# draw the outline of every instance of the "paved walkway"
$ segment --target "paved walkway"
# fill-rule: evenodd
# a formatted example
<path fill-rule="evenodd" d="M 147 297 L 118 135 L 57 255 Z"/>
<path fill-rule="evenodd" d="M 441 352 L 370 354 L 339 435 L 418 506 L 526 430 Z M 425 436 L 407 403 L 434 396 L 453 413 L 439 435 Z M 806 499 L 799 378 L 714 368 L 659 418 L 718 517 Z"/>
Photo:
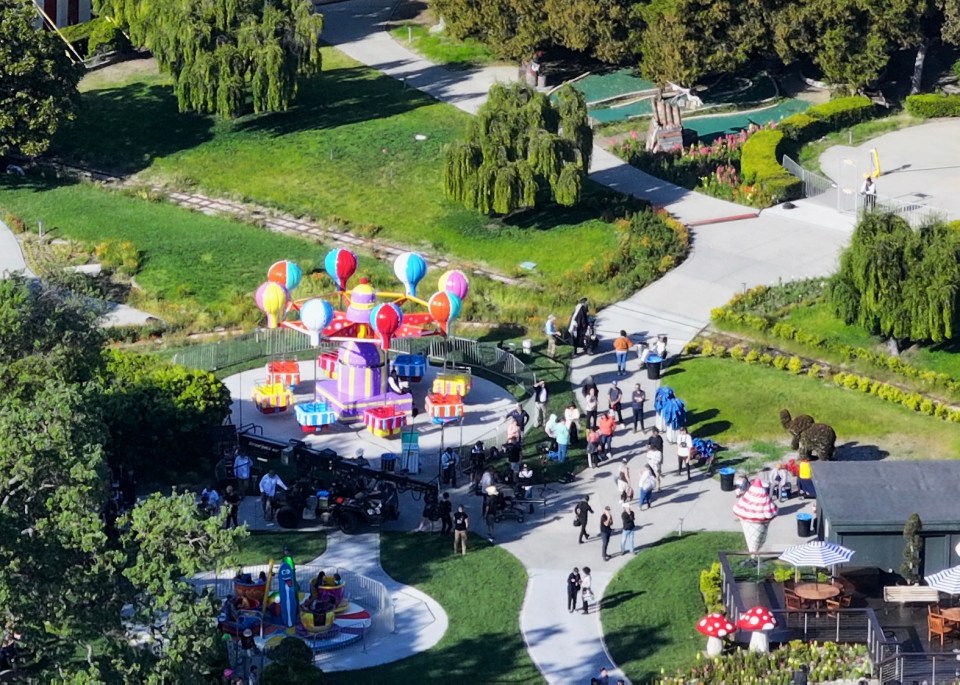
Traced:
<path fill-rule="evenodd" d="M 709 322 L 709 310 L 726 302 L 736 291 L 758 284 L 831 273 L 854 222 L 804 201 L 792 210 L 777 208 L 760 213 L 675 186 L 633 168 L 599 147 L 594 148 L 591 178 L 619 191 L 647 199 L 687 224 L 705 225 L 693 231 L 694 249 L 686 262 L 652 285 L 599 313 L 599 330 L 606 342 L 600 357 L 577 359 L 570 376 L 575 387 L 590 373 L 604 386 L 612 379 L 615 366 L 609 343 L 620 328 L 637 337 L 664 333 L 670 337 L 670 350 L 677 351 Z M 595 591 L 600 598 L 613 575 L 629 558 L 622 555 L 603 563 L 595 540 L 582 547 L 573 542 L 576 532 L 571 525 L 573 503 L 589 492 L 596 512 L 590 526 L 595 529 L 603 506 L 610 505 L 618 518 L 615 468 L 603 468 L 583 473 L 576 483 L 557 494 L 545 517 L 535 516 L 524 524 L 504 524 L 496 539 L 526 565 L 530 577 L 520 623 L 532 657 L 550 684 L 586 682 L 605 665 L 616 678 L 621 676 L 606 652 L 598 613 L 588 617 L 567 614 L 565 603 L 565 578 L 572 566 L 592 565 Z M 495 68 L 456 73 L 433 65 L 395 42 L 381 27 L 393 4 L 392 0 L 354 0 L 325 8 L 324 38 L 353 58 L 469 112 L 476 112 L 492 82 L 516 78 L 512 70 Z M 653 509 L 638 516 L 642 524 L 636 535 L 639 545 L 651 544 L 682 525 L 685 530 L 739 530 L 739 525 L 730 512 L 734 501 L 711 480 L 695 479 L 689 483 L 669 476 L 666 489 Z M 768 548 L 796 542 L 789 517 L 784 516 L 772 526 Z M 623 454 L 632 460 L 634 481 L 642 463 L 632 436 L 620 431 L 613 444 L 628 443 Z M 641 381 L 652 401 L 655 385 L 636 372 L 621 381 L 626 388 Z M 667 447 L 666 464 L 675 463 L 675 449 Z M 477 498 L 465 496 L 476 516 Z M 730 220 L 752 214 L 750 219 Z"/>

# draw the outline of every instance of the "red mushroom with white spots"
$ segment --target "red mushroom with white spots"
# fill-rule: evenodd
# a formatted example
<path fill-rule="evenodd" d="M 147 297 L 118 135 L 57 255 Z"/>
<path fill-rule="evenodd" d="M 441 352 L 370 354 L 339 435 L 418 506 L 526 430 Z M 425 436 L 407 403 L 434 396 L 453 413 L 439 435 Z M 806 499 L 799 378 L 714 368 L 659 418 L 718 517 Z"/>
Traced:
<path fill-rule="evenodd" d="M 715 613 L 711 613 L 699 621 L 697 625 L 697 630 L 702 634 L 708 637 L 706 652 L 709 657 L 714 658 L 721 654 L 723 645 L 723 638 L 733 633 L 735 627 L 723 614 Z"/>
<path fill-rule="evenodd" d="M 749 650 L 763 654 L 769 651 L 769 642 L 767 633 L 778 625 L 773 613 L 767 608 L 762 606 L 756 606 L 741 615 L 736 624 L 738 629 L 752 632 Z"/>

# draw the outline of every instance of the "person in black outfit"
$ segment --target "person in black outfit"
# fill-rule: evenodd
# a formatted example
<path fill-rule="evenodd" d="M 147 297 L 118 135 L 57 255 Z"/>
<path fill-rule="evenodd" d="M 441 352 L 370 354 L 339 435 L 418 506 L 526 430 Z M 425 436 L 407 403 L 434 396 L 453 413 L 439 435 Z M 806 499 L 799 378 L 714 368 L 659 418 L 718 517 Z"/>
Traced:
<path fill-rule="evenodd" d="M 609 506 L 605 507 L 600 520 L 600 532 L 602 543 L 602 556 L 605 562 L 611 558 L 608 554 L 608 546 L 612 533 L 614 520 Z"/>
<path fill-rule="evenodd" d="M 121 477 L 119 482 L 120 504 L 124 510 L 132 509 L 137 500 L 137 483 L 133 469 L 129 468 Z"/>
<path fill-rule="evenodd" d="M 575 515 L 580 524 L 579 543 L 584 543 L 584 538 L 589 539 L 590 535 L 587 533 L 588 515 L 594 512 L 593 511 L 589 504 L 589 496 L 584 494 L 584 499 L 575 506 Z"/>
<path fill-rule="evenodd" d="M 453 529 L 452 524 L 452 504 L 450 500 L 449 493 L 444 492 L 439 503 L 439 512 L 442 526 L 440 532 L 442 534 L 450 533 Z"/>
<path fill-rule="evenodd" d="M 239 526 L 238 519 L 239 508 L 242 498 L 234 489 L 232 485 L 228 485 L 225 490 L 224 497 L 224 501 L 227 506 L 227 515 L 225 523 L 227 528 L 236 528 Z"/>
<path fill-rule="evenodd" d="M 579 569 L 575 567 L 572 572 L 568 575 L 567 582 L 567 598 L 568 612 L 573 613 L 577 608 L 577 604 L 580 592 L 580 576 Z"/>
<path fill-rule="evenodd" d="M 664 444 L 663 439 L 657 428 L 653 428 L 651 437 L 648 439 L 647 443 L 648 449 L 660 452 L 662 455 Z"/>
<path fill-rule="evenodd" d="M 521 453 L 521 444 L 513 439 L 505 444 L 503 449 L 510 467 L 511 476 L 513 480 L 511 482 L 515 481 L 520 469 Z"/>

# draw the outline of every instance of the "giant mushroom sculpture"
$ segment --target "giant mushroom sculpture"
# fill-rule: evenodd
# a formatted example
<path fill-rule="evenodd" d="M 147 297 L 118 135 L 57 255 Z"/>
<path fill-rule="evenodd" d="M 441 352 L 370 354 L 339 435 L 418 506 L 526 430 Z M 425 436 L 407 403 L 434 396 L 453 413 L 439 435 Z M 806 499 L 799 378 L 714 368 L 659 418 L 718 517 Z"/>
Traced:
<path fill-rule="evenodd" d="M 770 610 L 763 606 L 755 606 L 740 616 L 736 624 L 738 629 L 752 632 L 749 648 L 752 652 L 765 653 L 769 652 L 769 643 L 767 632 L 776 627 L 777 623 L 775 618 Z"/>
<path fill-rule="evenodd" d="M 709 657 L 716 658 L 721 654 L 723 646 L 723 638 L 730 634 L 735 630 L 735 626 L 722 614 L 718 613 L 711 613 L 699 621 L 697 625 L 697 630 L 702 634 L 708 637 L 706 652 Z"/>

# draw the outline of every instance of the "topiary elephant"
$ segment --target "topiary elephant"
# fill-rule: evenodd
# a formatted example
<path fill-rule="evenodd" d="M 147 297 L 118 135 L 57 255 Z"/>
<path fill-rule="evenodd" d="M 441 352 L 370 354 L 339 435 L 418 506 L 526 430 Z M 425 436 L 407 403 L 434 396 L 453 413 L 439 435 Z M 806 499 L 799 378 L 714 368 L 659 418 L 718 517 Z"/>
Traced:
<path fill-rule="evenodd" d="M 814 425 L 815 421 L 813 417 L 808 415 L 802 415 L 792 418 L 790 412 L 786 409 L 781 409 L 779 414 L 781 425 L 792 435 L 791 445 L 791 449 L 797 450 L 799 447 L 801 434 L 808 428 Z"/>
<path fill-rule="evenodd" d="M 803 431 L 800 436 L 798 452 L 800 459 L 809 458 L 813 455 L 823 460 L 832 460 L 835 451 L 836 433 L 830 425 L 815 423 Z"/>

